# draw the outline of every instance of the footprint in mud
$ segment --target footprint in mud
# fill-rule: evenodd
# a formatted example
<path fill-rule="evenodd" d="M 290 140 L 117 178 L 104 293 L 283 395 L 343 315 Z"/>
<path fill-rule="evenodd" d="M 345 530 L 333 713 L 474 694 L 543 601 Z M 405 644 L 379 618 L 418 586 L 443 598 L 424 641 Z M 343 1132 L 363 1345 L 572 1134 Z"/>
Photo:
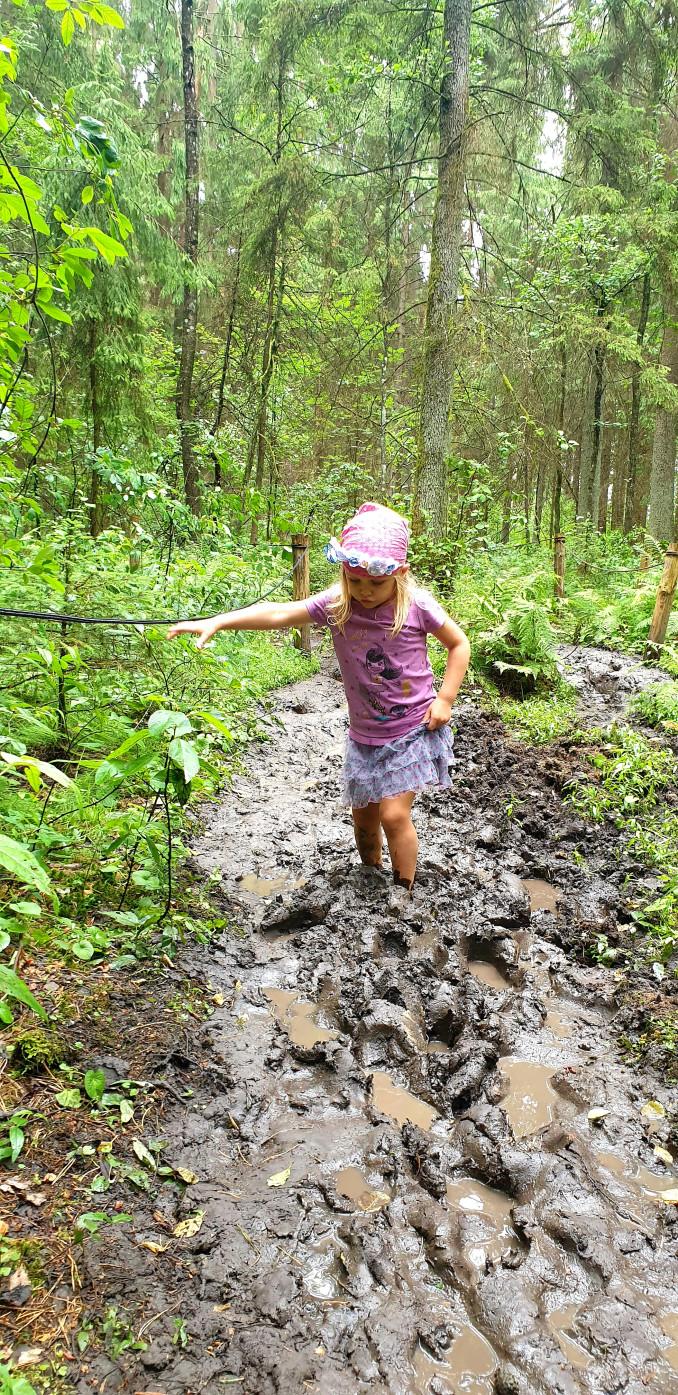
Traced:
<path fill-rule="evenodd" d="M 265 996 L 271 1003 L 278 1023 L 287 1034 L 293 1044 L 303 1048 L 310 1048 L 321 1042 L 335 1040 L 339 1035 L 337 1031 L 320 1027 L 315 1020 L 317 1004 L 301 1000 L 297 992 L 267 987 L 262 990 Z"/>
<path fill-rule="evenodd" d="M 592 1358 L 579 1343 L 571 1335 L 567 1335 L 575 1324 L 581 1305 L 576 1303 L 552 1309 L 548 1314 L 546 1320 L 549 1328 L 556 1337 L 564 1357 L 572 1365 L 579 1368 L 586 1368 L 592 1364 Z"/>
<path fill-rule="evenodd" d="M 356 1167 L 350 1166 L 340 1170 L 337 1175 L 335 1181 L 336 1190 L 339 1195 L 353 1202 L 361 1211 L 372 1213 L 384 1209 L 389 1203 L 392 1198 L 389 1192 L 372 1188 Z"/>
<path fill-rule="evenodd" d="M 529 897 L 530 909 L 532 913 L 542 911 L 556 912 L 563 893 L 559 889 L 543 879 L 537 878 L 524 878 L 522 884 Z"/>
<path fill-rule="evenodd" d="M 387 1115 L 401 1125 L 408 1123 L 416 1125 L 425 1131 L 429 1131 L 435 1119 L 439 1118 L 438 1111 L 413 1095 L 406 1089 L 394 1084 L 390 1075 L 383 1072 L 374 1072 L 371 1076 L 373 1105 L 376 1110 Z"/>
<path fill-rule="evenodd" d="M 414 1356 L 413 1362 L 415 1378 L 413 1390 L 418 1395 L 428 1395 L 434 1389 L 437 1395 L 492 1395 L 495 1390 L 494 1374 L 499 1364 L 497 1356 L 487 1340 L 469 1324 L 460 1330 L 442 1359 L 437 1359 L 420 1344 Z"/>
<path fill-rule="evenodd" d="M 470 1263 L 483 1273 L 489 1261 L 497 1261 L 510 1250 L 518 1250 L 520 1246 L 519 1238 L 511 1222 L 511 1211 L 514 1204 L 509 1196 L 469 1177 L 461 1177 L 447 1184 L 446 1195 L 448 1205 L 460 1219 L 460 1233 L 463 1250 Z"/>
<path fill-rule="evenodd" d="M 499 1058 L 498 1067 L 509 1083 L 509 1089 L 500 1102 L 500 1107 L 504 1110 L 516 1140 L 526 1137 L 548 1126 L 552 1122 L 560 1097 L 549 1082 L 559 1068 L 510 1056 Z"/>

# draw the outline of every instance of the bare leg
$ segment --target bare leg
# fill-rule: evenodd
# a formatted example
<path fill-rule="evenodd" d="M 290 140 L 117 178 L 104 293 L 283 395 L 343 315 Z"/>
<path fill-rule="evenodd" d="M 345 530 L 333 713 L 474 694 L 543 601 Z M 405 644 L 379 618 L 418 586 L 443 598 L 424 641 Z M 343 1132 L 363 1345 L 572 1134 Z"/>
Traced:
<path fill-rule="evenodd" d="M 371 803 L 361 808 L 352 808 L 356 844 L 362 862 L 366 865 L 380 867 L 382 860 L 382 843 L 380 813 L 380 805 L 376 803 Z"/>
<path fill-rule="evenodd" d="M 418 849 L 418 839 L 411 816 L 412 805 L 415 797 L 414 793 L 405 793 L 400 795 L 383 799 L 379 807 L 381 821 L 388 843 L 395 883 L 406 887 L 411 890 L 415 879 Z"/>

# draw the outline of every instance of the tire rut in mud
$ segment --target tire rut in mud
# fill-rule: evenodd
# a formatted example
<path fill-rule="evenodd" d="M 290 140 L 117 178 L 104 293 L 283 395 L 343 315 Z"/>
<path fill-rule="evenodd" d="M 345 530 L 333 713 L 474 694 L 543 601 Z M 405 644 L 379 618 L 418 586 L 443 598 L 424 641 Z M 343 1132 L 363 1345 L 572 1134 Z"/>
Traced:
<path fill-rule="evenodd" d="M 515 751 L 495 719 L 463 704 L 458 719 L 456 780 L 451 792 L 422 797 L 415 813 L 421 841 L 420 875 L 412 899 L 391 886 L 389 873 L 357 867 L 350 822 L 335 802 L 345 719 L 340 685 L 324 675 L 281 693 L 278 720 L 194 848 L 201 873 L 221 876 L 218 893 L 244 938 L 228 933 L 213 952 L 208 976 L 225 1001 L 203 1032 L 203 1078 L 192 1107 L 168 1120 L 165 1133 L 172 1162 L 198 1174 L 178 1207 L 175 1194 L 161 1199 L 159 1221 L 205 1212 L 200 1231 L 184 1241 L 174 1277 L 120 1237 L 105 1258 L 110 1292 L 126 1268 L 130 1284 L 147 1289 L 153 1341 L 137 1365 L 120 1363 L 105 1390 L 156 1390 L 164 1395 L 216 1395 L 231 1387 L 248 1395 L 492 1395 L 675 1391 L 678 1352 L 676 1209 L 657 1198 L 673 1177 L 652 1152 L 667 1127 L 641 1117 L 644 1100 L 671 1101 L 660 1081 L 623 1066 L 614 1046 L 615 979 L 609 972 L 585 967 L 566 955 L 587 926 L 612 922 L 620 904 L 617 880 L 583 873 L 571 853 L 597 836 L 563 808 L 559 794 L 564 756 Z M 179 1311 L 190 1339 L 185 1351 L 172 1344 L 172 1324 Z M 510 801 L 520 802 L 520 823 L 505 816 Z M 596 1124 L 586 1117 L 592 1105 L 608 1111 Z"/>

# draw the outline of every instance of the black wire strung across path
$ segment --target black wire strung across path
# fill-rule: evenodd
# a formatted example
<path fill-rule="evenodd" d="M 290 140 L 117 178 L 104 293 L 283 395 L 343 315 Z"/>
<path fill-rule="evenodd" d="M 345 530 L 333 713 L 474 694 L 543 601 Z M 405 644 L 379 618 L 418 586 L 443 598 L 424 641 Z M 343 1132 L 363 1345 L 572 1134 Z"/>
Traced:
<path fill-rule="evenodd" d="M 217 612 L 212 615 L 174 618 L 144 618 L 138 619 L 122 617 L 98 617 L 73 615 L 48 611 L 26 610 L 0 607 L 0 617 L 11 618 L 32 619 L 62 624 L 107 625 L 126 625 L 137 627 L 171 626 L 186 621 L 190 623 L 214 618 L 223 612 Z M 269 598 L 278 589 L 279 581 L 269 590 L 252 600 L 231 608 L 244 610 L 252 607 Z M 293 575 L 303 561 L 309 551 L 308 547 L 303 550 L 291 569 Z"/>

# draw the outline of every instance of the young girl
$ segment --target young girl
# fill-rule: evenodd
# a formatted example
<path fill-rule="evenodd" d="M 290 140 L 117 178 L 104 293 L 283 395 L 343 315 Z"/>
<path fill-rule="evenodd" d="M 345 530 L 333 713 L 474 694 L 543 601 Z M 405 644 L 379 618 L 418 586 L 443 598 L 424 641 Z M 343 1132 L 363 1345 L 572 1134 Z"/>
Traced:
<path fill-rule="evenodd" d="M 200 649 L 221 629 L 268 630 L 312 624 L 329 627 L 345 687 L 350 720 L 343 774 L 343 802 L 352 808 L 356 844 L 363 864 L 381 866 L 383 829 L 387 840 L 395 883 L 412 889 L 416 870 L 418 841 L 411 814 L 416 793 L 431 785 L 449 786 L 453 739 L 448 727 L 452 706 L 469 663 L 470 648 L 466 636 L 432 596 L 412 583 L 407 562 L 409 531 L 405 519 L 377 503 L 365 503 L 344 527 L 340 542 L 333 538 L 324 550 L 330 561 L 341 564 L 339 585 L 301 601 L 257 605 L 203 620 L 182 622 L 169 629 L 169 637 L 184 633 L 196 633 Z M 426 634 L 431 633 L 448 649 L 445 676 L 436 696 L 426 644 Z"/>

